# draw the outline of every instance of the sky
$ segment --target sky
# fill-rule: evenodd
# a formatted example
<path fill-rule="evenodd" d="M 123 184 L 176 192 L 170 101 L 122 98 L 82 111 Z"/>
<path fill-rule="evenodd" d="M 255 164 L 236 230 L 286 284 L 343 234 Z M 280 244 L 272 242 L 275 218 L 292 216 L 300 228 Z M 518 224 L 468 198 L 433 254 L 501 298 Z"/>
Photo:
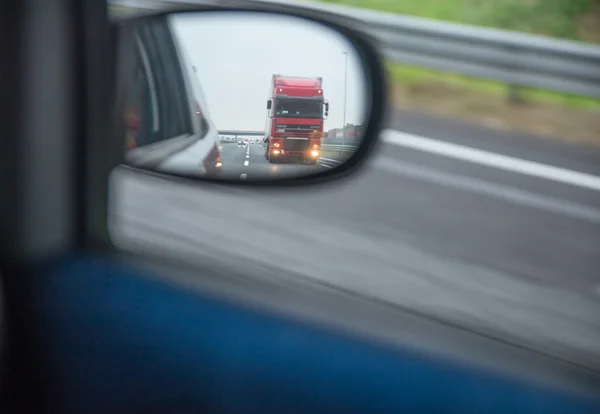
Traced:
<path fill-rule="evenodd" d="M 325 124 L 325 130 L 342 127 L 343 123 L 344 105 L 344 78 L 345 56 L 343 52 L 347 52 L 347 68 L 346 123 L 361 124 L 365 122 L 366 82 L 361 61 L 350 42 L 337 32 L 327 27 L 295 17 L 249 12 L 217 12 L 186 13 L 174 18 L 174 28 L 196 67 L 199 80 L 205 95 L 212 120 L 218 129 L 248 130 L 265 131 L 267 116 L 266 104 L 269 94 L 272 73 L 293 76 L 322 76 L 324 96 L 329 102 L 329 114 Z"/>

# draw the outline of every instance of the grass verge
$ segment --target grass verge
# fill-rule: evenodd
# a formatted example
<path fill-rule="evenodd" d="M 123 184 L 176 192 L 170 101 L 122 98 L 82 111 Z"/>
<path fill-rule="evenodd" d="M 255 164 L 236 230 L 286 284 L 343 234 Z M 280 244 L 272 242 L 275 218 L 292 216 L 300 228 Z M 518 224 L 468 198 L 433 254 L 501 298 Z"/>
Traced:
<path fill-rule="evenodd" d="M 393 100 L 396 108 L 427 112 L 437 115 L 463 119 L 496 128 L 516 130 L 559 139 L 583 142 L 600 146 L 600 101 L 576 96 L 572 96 L 537 90 L 521 90 L 522 101 L 517 104 L 510 103 L 506 98 L 507 87 L 500 83 L 471 79 L 465 77 L 393 64 L 388 64 L 388 72 L 393 82 Z"/>
<path fill-rule="evenodd" d="M 381 11 L 479 26 L 483 26 L 569 39 L 600 43 L 600 1 L 596 0 L 319 0 L 324 3 L 345 5 Z"/>

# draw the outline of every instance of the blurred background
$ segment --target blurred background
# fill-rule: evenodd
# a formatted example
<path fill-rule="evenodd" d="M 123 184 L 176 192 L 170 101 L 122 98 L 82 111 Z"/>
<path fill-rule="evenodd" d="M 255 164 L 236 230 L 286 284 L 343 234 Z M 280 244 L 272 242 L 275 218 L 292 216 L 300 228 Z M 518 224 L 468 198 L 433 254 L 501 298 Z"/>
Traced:
<path fill-rule="evenodd" d="M 124 177 L 114 181 L 119 200 L 113 210 L 113 237 L 122 248 L 141 248 L 197 264 L 218 262 L 248 273 L 272 272 L 313 280 L 385 302 L 456 325 L 600 370 L 600 82 L 600 74 L 587 70 L 600 63 L 600 0 L 342 0 L 311 2 L 315 7 L 327 7 L 365 21 L 364 30 L 377 32 L 375 21 L 386 22 L 388 29 L 380 37 L 396 44 L 385 44 L 393 103 L 378 152 L 358 176 L 321 188 L 272 192 L 180 186 Z M 358 134 L 351 124 L 345 132 L 333 129 L 326 133 L 332 144 Z M 445 60 L 426 59 L 427 47 L 456 52 Z M 417 32 L 434 26 L 440 38 L 428 44 Z M 119 13 L 137 8 L 134 3 L 115 2 L 112 9 Z M 537 47 L 555 54 L 544 57 L 522 51 Z M 452 43 L 451 32 L 462 33 L 462 46 Z M 503 39 L 503 50 L 494 52 L 492 45 Z M 477 32 L 482 29 L 503 29 L 510 32 Z M 460 26 L 443 26 L 444 22 L 465 24 Z M 553 43 L 558 38 L 576 43 Z M 536 37 L 517 37 L 525 32 Z M 548 74 L 539 75 L 546 65 Z"/>

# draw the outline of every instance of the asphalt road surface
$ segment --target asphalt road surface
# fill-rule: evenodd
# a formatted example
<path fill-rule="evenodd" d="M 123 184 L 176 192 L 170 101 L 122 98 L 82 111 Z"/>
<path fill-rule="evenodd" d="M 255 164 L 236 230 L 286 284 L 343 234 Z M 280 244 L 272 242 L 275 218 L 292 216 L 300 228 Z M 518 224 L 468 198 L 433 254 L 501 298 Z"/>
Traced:
<path fill-rule="evenodd" d="M 600 151 L 594 148 L 472 126 L 465 123 L 402 112 L 395 117 L 376 156 L 354 178 L 315 188 L 269 191 L 188 185 L 124 176 L 114 184 L 117 202 L 113 210 L 113 236 L 120 245 L 136 244 L 200 261 L 218 258 L 231 267 L 242 271 L 257 263 L 277 267 L 282 274 L 295 274 L 383 301 L 600 369 L 600 178 Z M 262 145 L 243 147 L 223 145 L 223 160 L 229 174 L 292 173 L 326 166 L 271 165 L 264 160 Z"/>
<path fill-rule="evenodd" d="M 251 144 L 239 146 L 237 143 L 220 143 L 221 156 L 223 164 L 222 171 L 223 176 L 232 179 L 271 179 L 297 177 L 305 175 L 311 175 L 321 170 L 327 169 L 337 165 L 337 160 L 326 157 L 321 158 L 316 165 L 310 165 L 299 163 L 280 163 L 272 164 L 267 161 L 264 155 L 264 147 L 260 144 Z"/>

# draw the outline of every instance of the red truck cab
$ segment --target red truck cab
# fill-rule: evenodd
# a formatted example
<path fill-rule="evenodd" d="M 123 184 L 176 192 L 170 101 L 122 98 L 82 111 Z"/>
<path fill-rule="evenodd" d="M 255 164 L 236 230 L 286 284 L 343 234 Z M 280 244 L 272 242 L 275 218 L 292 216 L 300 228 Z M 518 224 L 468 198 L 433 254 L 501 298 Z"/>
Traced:
<path fill-rule="evenodd" d="M 275 74 L 272 78 L 269 97 L 267 104 L 268 115 L 265 139 L 265 158 L 271 163 L 275 163 L 287 161 L 300 161 L 311 164 L 316 164 L 320 155 L 321 139 L 323 135 L 324 121 L 328 115 L 329 103 L 324 99 L 322 78 L 318 77 L 313 78 L 286 76 Z"/>

